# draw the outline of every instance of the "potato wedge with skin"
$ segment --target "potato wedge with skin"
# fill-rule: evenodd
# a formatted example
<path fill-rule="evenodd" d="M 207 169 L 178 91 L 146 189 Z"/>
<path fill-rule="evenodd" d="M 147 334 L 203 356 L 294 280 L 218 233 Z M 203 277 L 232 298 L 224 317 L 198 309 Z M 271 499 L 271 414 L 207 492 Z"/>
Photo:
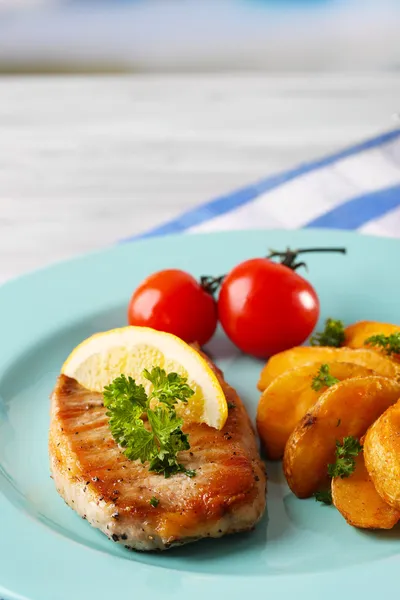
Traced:
<path fill-rule="evenodd" d="M 373 422 L 390 406 L 396 402 L 400 396 L 400 384 L 392 379 L 376 376 L 369 376 L 344 380 L 328 388 L 318 401 L 303 418 L 291 434 L 285 448 L 283 466 L 287 481 L 294 494 L 300 498 L 307 498 L 326 485 L 328 464 L 335 462 L 336 440 L 342 441 L 345 436 L 353 436 L 359 439 Z"/>
<path fill-rule="evenodd" d="M 400 519 L 400 512 L 386 503 L 377 492 L 365 465 L 362 451 L 355 459 L 356 465 L 354 472 L 349 477 L 345 478 L 336 477 L 332 481 L 331 487 L 333 503 L 349 524 L 357 528 L 370 529 L 392 529 Z"/>
<path fill-rule="evenodd" d="M 400 401 L 389 408 L 375 421 L 366 434 L 364 444 L 364 456 L 366 467 L 378 493 L 390 506 L 400 510 Z"/>
<path fill-rule="evenodd" d="M 262 370 L 258 384 L 258 389 L 263 392 L 273 380 L 287 370 L 315 362 L 325 363 L 336 362 L 344 362 L 357 364 L 368 368 L 374 371 L 381 376 L 400 379 L 400 365 L 382 354 L 371 349 L 363 348 L 359 349 L 324 347 L 315 347 L 299 346 L 272 356 Z"/>
<path fill-rule="evenodd" d="M 345 327 L 345 341 L 343 345 L 344 346 L 355 349 L 364 347 L 371 348 L 371 346 L 364 343 L 366 339 L 374 335 L 382 334 L 386 336 L 400 331 L 400 326 L 395 324 L 383 323 L 372 321 L 361 321 Z M 375 351 L 379 351 L 379 347 L 374 347 Z"/>
<path fill-rule="evenodd" d="M 319 391 L 312 390 L 312 382 L 323 363 L 312 363 L 285 372 L 273 380 L 261 396 L 257 413 L 257 429 L 268 458 L 274 460 L 282 458 L 287 440 L 299 421 L 316 402 L 326 390 L 326 385 Z M 337 362 L 327 363 L 330 374 L 341 381 L 353 377 L 363 377 L 376 374 L 371 369 L 351 363 Z"/>

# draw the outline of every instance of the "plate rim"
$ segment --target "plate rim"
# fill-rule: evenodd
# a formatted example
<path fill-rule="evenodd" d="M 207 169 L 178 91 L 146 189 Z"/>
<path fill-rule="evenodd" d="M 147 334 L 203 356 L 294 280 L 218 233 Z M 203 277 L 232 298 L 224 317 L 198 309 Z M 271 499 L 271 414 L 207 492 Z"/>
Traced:
<path fill-rule="evenodd" d="M 38 266 L 8 278 L 0 284 L 0 294 L 2 289 L 27 278 L 50 271 L 59 267 L 80 262 L 83 260 L 95 258 L 127 246 L 150 245 L 156 240 L 176 240 L 184 238 L 202 238 L 238 235 L 249 235 L 255 233 L 292 235 L 296 232 L 301 232 L 331 235 L 329 234 L 344 236 L 349 238 L 366 239 L 397 244 L 400 244 L 400 237 L 385 236 L 361 232 L 357 230 L 350 230 L 334 228 L 324 228 L 310 227 L 298 229 L 267 228 L 259 227 L 261 228 L 235 229 L 231 230 L 190 232 L 191 231 L 183 231 L 179 233 L 165 234 L 160 235 L 156 234 L 150 236 L 119 240 L 113 244 L 83 252 L 51 262 L 42 266 Z"/>

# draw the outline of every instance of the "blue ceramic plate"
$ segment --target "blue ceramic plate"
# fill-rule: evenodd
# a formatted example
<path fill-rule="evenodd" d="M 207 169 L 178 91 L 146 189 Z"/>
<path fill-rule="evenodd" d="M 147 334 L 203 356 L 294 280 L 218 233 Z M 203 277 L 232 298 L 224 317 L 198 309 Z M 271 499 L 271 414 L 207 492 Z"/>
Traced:
<path fill-rule="evenodd" d="M 362 597 L 374 600 L 398 581 L 400 529 L 382 533 L 364 532 L 351 528 L 333 507 L 322 506 L 311 499 L 300 501 L 289 492 L 278 464 L 269 465 L 268 512 L 253 532 L 215 540 L 206 540 L 158 555 L 132 553 L 113 543 L 70 510 L 57 494 L 49 475 L 47 444 L 50 393 L 62 363 L 75 345 L 95 332 L 126 324 L 126 306 L 132 290 L 149 273 L 165 267 L 180 267 L 197 275 L 222 273 L 245 258 L 264 255 L 268 248 L 345 245 L 349 255 L 316 255 L 308 257 L 309 275 L 322 300 L 321 323 L 328 315 L 351 322 L 362 318 L 400 322 L 399 242 L 339 232 L 306 230 L 302 231 L 256 231 L 151 239 L 124 245 L 57 265 L 14 281 L 0 288 L 1 339 L 0 365 L 0 598 L 7 600 L 104 600 L 128 598 L 188 600 L 257 597 L 308 600 Z M 228 379 L 239 391 L 253 419 L 259 395 L 255 389 L 262 363 L 239 354 L 220 333 L 209 346 Z"/>

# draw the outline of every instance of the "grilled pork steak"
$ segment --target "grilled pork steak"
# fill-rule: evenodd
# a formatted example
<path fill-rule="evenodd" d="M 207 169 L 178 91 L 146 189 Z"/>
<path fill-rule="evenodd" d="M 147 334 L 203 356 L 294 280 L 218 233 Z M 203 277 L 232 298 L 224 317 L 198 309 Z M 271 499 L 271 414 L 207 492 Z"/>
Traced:
<path fill-rule="evenodd" d="M 196 477 L 190 478 L 182 472 L 165 479 L 163 475 L 150 473 L 147 464 L 128 460 L 115 442 L 110 432 L 101 394 L 88 391 L 73 379 L 63 375 L 59 377 L 51 399 L 51 420 L 49 442 L 51 470 L 57 490 L 70 507 L 113 540 L 135 550 L 162 550 L 206 537 L 216 537 L 251 529 L 261 517 L 265 509 L 266 479 L 264 468 L 258 453 L 254 431 L 242 402 L 235 391 L 224 380 L 221 372 L 212 365 L 219 378 L 228 402 L 236 406 L 231 408 L 224 428 L 220 431 L 203 424 L 188 424 L 182 428 L 189 434 L 190 450 L 180 453 L 179 460 L 185 467 L 196 471 Z"/>

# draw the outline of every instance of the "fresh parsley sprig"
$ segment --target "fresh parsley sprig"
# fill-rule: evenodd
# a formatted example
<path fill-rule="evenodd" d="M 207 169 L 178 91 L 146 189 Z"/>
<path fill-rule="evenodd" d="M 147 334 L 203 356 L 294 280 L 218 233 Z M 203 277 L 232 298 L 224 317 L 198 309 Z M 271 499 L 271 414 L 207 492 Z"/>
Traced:
<path fill-rule="evenodd" d="M 358 440 L 352 436 L 344 437 L 342 445 L 338 440 L 336 443 L 336 460 L 334 464 L 328 464 L 328 475 L 331 477 L 338 477 L 345 478 L 350 476 L 353 472 L 355 468 L 355 458 L 362 450 L 362 446 Z"/>
<path fill-rule="evenodd" d="M 382 334 L 374 335 L 366 339 L 364 343 L 367 345 L 376 346 L 380 347 L 384 350 L 386 354 L 390 356 L 394 354 L 400 354 L 400 332 L 396 332 L 386 336 Z"/>
<path fill-rule="evenodd" d="M 115 440 L 124 450 L 124 454 L 131 460 L 150 461 L 149 470 L 158 473 L 163 473 L 166 478 L 178 472 L 182 472 L 191 477 L 195 475 L 194 471 L 188 470 L 178 462 L 177 457 L 178 452 L 190 449 L 188 435 L 183 433 L 182 429 L 183 421 L 176 413 L 175 404 L 179 401 L 186 403 L 194 392 L 187 383 L 187 379 L 175 373 L 167 373 L 159 367 L 155 367 L 150 371 L 144 370 L 142 375 L 154 385 L 151 393 L 147 395 L 143 385 L 137 385 L 133 379 L 122 374 L 109 385 L 104 388 L 103 395 L 111 432 Z M 156 400 L 160 403 L 153 408 L 149 407 L 152 400 Z M 145 427 L 145 415 L 150 427 Z"/>
<path fill-rule="evenodd" d="M 323 346 L 340 347 L 345 340 L 345 331 L 343 322 L 341 320 L 337 320 L 330 318 L 328 318 L 325 323 L 325 327 L 322 332 L 318 332 L 310 338 L 310 342 L 311 346 Z"/>
<path fill-rule="evenodd" d="M 322 364 L 317 374 L 313 378 L 311 386 L 314 391 L 320 391 L 324 387 L 329 387 L 339 382 L 339 380 L 331 375 L 329 371 L 329 364 Z"/>
<path fill-rule="evenodd" d="M 332 503 L 332 495 L 331 490 L 324 490 L 322 491 L 318 491 L 314 493 L 314 497 L 316 501 L 320 502 L 327 505 L 331 505 Z"/>
<path fill-rule="evenodd" d="M 155 366 L 150 373 L 146 368 L 143 372 L 144 377 L 150 381 L 153 385 L 153 389 L 150 395 L 149 400 L 154 398 L 161 402 L 162 402 L 171 407 L 179 401 L 185 402 L 195 393 L 186 382 L 187 379 L 173 372 L 167 374 L 164 369 Z"/>
<path fill-rule="evenodd" d="M 362 450 L 362 446 L 358 440 L 352 436 L 343 437 L 343 443 L 336 441 L 336 462 L 328 465 L 328 474 L 331 478 L 336 477 L 346 478 L 352 474 L 356 467 L 355 458 Z M 327 505 L 332 505 L 332 494 L 331 490 L 322 490 L 314 493 L 315 500 Z"/>

